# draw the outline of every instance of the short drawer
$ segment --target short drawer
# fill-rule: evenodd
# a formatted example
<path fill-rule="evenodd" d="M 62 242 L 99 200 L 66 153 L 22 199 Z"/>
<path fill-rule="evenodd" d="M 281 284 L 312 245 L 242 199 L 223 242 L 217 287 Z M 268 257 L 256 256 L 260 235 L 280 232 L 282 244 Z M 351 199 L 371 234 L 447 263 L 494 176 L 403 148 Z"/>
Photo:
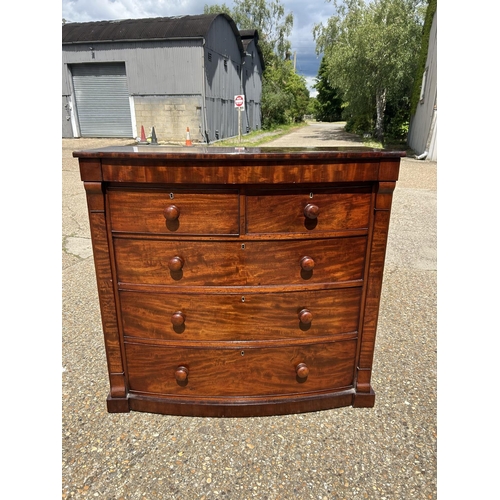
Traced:
<path fill-rule="evenodd" d="M 357 332 L 358 328 L 362 287 L 313 291 L 298 291 L 283 293 L 198 294 L 184 293 L 152 293 L 132 291 L 120 291 L 120 297 L 124 335 L 139 338 L 166 340 L 199 341 L 264 340 L 323 336 Z"/>
<path fill-rule="evenodd" d="M 211 234 L 237 235 L 239 231 L 239 198 L 237 190 L 230 190 L 216 191 L 211 190 L 189 191 L 178 190 L 143 189 L 109 188 L 107 195 L 112 231 L 127 232 L 165 234 L 194 234 L 198 235 Z"/>
<path fill-rule="evenodd" d="M 251 233 L 313 233 L 347 230 L 359 230 L 368 228 L 369 224 L 371 201 L 371 187 L 366 187 L 349 188 L 298 190 L 291 191 L 269 190 L 249 192 L 246 197 L 246 232 Z"/>
<path fill-rule="evenodd" d="M 255 241 L 206 241 L 115 238 L 114 243 L 118 279 L 119 283 L 131 283 L 157 285 L 189 285 L 218 286 L 246 285 L 251 286 L 270 285 L 325 283 L 349 281 L 362 279 L 363 275 L 367 240 L 366 236 L 310 240 Z"/>
<path fill-rule="evenodd" d="M 132 392 L 165 395 L 206 397 L 229 396 L 256 396 L 306 393 L 347 388 L 353 385 L 356 345 L 356 340 L 291 346 L 253 347 L 245 346 L 221 348 L 181 347 L 179 348 L 125 343 L 129 387 Z"/>

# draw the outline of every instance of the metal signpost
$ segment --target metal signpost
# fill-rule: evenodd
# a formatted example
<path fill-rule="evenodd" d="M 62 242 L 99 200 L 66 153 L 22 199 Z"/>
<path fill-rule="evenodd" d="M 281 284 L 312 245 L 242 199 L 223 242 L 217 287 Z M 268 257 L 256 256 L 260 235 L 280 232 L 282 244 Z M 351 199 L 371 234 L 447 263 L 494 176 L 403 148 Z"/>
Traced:
<path fill-rule="evenodd" d="M 235 107 L 238 111 L 238 122 L 239 138 L 240 143 L 241 141 L 242 132 L 241 125 L 241 111 L 245 109 L 245 99 L 244 95 L 236 95 L 234 98 Z"/>

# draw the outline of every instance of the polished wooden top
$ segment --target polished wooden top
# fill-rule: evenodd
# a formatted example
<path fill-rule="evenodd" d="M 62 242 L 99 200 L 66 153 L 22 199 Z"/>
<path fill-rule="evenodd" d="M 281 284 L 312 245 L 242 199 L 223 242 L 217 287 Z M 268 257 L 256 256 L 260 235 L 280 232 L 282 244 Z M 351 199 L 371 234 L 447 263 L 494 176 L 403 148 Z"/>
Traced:
<path fill-rule="evenodd" d="M 247 160 L 256 159 L 261 160 L 266 159 L 281 160 L 289 158 L 298 159 L 308 158 L 313 159 L 327 158 L 332 159 L 355 159 L 400 158 L 406 156 L 406 152 L 364 147 L 327 147 L 323 148 L 313 147 L 309 148 L 297 147 L 278 148 L 274 147 L 209 147 L 205 146 L 179 147 L 144 145 L 113 146 L 96 149 L 76 151 L 72 153 L 74 157 L 83 158 L 127 158 L 138 155 L 144 158 L 157 159 L 161 158 L 178 159 L 187 157 L 195 159 L 219 159 L 226 158 L 231 155 L 242 155 Z"/>
<path fill-rule="evenodd" d="M 400 159 L 406 153 L 399 151 L 393 151 L 363 147 L 293 148 L 195 147 L 174 147 L 143 145 L 133 146 L 109 147 L 91 150 L 74 152 L 72 155 L 79 158 L 81 177 L 82 181 L 107 182 L 161 183 L 188 184 L 278 184 L 358 182 L 396 181 L 398 179 Z"/>

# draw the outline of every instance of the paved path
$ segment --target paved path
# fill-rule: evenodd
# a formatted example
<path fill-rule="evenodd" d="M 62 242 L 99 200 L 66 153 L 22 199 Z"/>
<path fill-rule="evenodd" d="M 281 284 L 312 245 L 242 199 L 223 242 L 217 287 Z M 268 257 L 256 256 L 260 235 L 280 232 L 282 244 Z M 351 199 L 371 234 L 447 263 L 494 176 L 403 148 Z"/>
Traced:
<path fill-rule="evenodd" d="M 295 146 L 302 147 L 325 147 L 348 146 L 359 146 L 363 144 L 359 137 L 344 131 L 345 122 L 339 122 L 332 123 L 322 122 L 309 122 L 308 126 L 297 129 L 286 135 L 265 144 L 264 146 L 281 147 L 291 147 Z"/>

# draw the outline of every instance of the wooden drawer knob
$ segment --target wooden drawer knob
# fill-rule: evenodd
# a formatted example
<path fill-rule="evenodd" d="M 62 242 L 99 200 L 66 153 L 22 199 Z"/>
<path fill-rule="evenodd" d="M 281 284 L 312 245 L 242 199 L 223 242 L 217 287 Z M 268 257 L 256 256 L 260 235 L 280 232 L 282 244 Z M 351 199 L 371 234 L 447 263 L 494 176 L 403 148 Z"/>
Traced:
<path fill-rule="evenodd" d="M 308 256 L 305 256 L 301 258 L 300 263 L 301 268 L 305 271 L 309 271 L 313 270 L 315 264 L 313 258 L 312 258 Z"/>
<path fill-rule="evenodd" d="M 307 309 L 302 309 L 298 314 L 300 322 L 304 324 L 309 324 L 312 322 L 313 316 L 311 312 Z"/>
<path fill-rule="evenodd" d="M 309 369 L 305 363 L 299 363 L 296 367 L 296 371 L 297 377 L 301 379 L 305 379 L 308 377 L 309 373 Z"/>
<path fill-rule="evenodd" d="M 305 208 L 304 209 L 304 214 L 306 218 L 311 219 L 315 219 L 318 217 L 319 213 L 319 208 L 317 205 L 311 204 L 307 204 Z"/>
<path fill-rule="evenodd" d="M 181 383 L 186 381 L 188 376 L 189 371 L 187 367 L 183 366 L 179 366 L 176 370 L 175 373 L 175 377 L 176 381 Z"/>
<path fill-rule="evenodd" d="M 169 221 L 173 221 L 177 220 L 180 214 L 180 210 L 177 206 L 173 205 L 169 205 L 164 211 L 164 215 L 166 220 Z"/>
<path fill-rule="evenodd" d="M 181 326 L 184 324 L 186 316 L 185 315 L 182 311 L 176 311 L 171 317 L 171 321 L 174 326 Z"/>
<path fill-rule="evenodd" d="M 179 256 L 174 256 L 176 257 L 173 257 L 169 260 L 168 265 L 169 269 L 173 272 L 176 272 L 181 271 L 184 265 L 184 260 L 183 258 Z"/>

